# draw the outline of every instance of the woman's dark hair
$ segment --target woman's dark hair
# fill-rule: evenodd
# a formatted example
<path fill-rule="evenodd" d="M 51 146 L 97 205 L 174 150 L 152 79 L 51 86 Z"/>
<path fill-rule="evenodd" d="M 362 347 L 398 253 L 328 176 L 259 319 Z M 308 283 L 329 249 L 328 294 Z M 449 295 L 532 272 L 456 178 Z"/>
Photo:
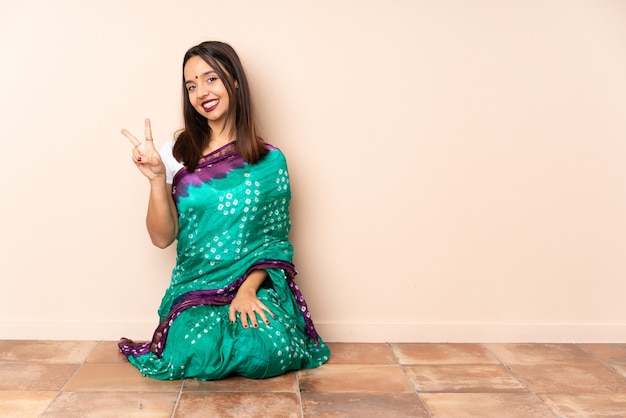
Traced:
<path fill-rule="evenodd" d="M 250 163 L 254 163 L 263 157 L 268 151 L 263 142 L 256 134 L 255 123 L 252 109 L 250 88 L 243 67 L 237 54 L 231 46 L 225 43 L 216 41 L 207 41 L 193 47 L 186 52 L 183 62 L 183 69 L 190 58 L 198 56 L 211 66 L 223 83 L 229 96 L 229 106 L 226 116 L 229 121 L 234 115 L 234 124 L 230 127 L 234 130 L 236 149 Z M 190 103 L 183 73 L 182 79 L 184 128 L 179 132 L 174 145 L 173 154 L 176 159 L 184 164 L 188 171 L 195 170 L 204 150 L 208 143 L 211 132 L 207 119 L 198 113 Z"/>

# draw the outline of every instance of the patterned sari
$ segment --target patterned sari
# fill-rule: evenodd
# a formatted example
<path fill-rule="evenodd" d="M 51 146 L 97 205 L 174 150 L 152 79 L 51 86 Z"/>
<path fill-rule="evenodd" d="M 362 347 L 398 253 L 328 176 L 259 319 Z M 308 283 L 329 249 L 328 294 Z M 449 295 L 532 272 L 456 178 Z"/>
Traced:
<path fill-rule="evenodd" d="M 235 373 L 252 378 L 264 378 L 279 375 L 291 370 L 316 367 L 329 360 L 329 349 L 316 332 L 305 301 L 294 281 L 296 272 L 292 263 L 293 248 L 288 238 L 290 227 L 289 205 L 290 187 L 286 161 L 281 151 L 268 145 L 269 153 L 255 164 L 248 164 L 231 143 L 204 157 L 194 172 L 181 169 L 173 179 L 173 195 L 177 206 L 179 227 L 176 264 L 159 310 L 160 322 L 151 341 L 139 343 L 123 338 L 119 344 L 120 351 L 146 376 L 162 380 L 189 378 L 214 381 Z M 267 270 L 268 277 L 257 293 L 260 300 L 277 316 L 274 320 L 268 315 L 269 325 L 259 320 L 259 328 L 244 328 L 239 320 L 232 324 L 229 319 L 229 305 L 249 273 L 257 268 Z"/>

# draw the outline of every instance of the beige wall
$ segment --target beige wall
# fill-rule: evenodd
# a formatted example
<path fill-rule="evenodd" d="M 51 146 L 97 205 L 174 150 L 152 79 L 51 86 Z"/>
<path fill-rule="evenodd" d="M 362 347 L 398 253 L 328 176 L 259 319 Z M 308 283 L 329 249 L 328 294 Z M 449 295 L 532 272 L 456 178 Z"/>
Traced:
<path fill-rule="evenodd" d="M 321 333 L 328 341 L 626 341 L 626 169 L 626 2 L 619 0 L 521 1 L 277 1 L 89 1 L 0 0 L 0 105 L 3 175 L 0 248 L 0 338 L 87 339 L 148 338 L 157 322 L 156 310 L 174 262 L 174 251 L 152 248 L 143 225 L 148 186 L 130 161 L 130 144 L 118 133 L 122 126 L 141 135 L 143 117 L 151 117 L 158 145 L 180 127 L 179 77 L 182 55 L 188 47 L 208 38 L 228 41 L 239 51 L 252 79 L 263 135 L 286 152 L 294 182 L 293 233 L 299 279 Z"/>

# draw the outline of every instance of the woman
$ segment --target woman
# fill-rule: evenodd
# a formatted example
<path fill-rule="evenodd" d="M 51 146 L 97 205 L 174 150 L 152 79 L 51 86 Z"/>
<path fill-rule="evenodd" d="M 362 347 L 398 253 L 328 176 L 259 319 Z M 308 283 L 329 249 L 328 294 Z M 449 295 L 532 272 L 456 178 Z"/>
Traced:
<path fill-rule="evenodd" d="M 160 322 L 151 342 L 139 343 L 122 338 L 119 348 L 144 375 L 162 380 L 188 378 L 212 380 L 236 374 L 252 378 L 272 377 L 293 370 L 316 367 L 329 360 L 329 349 L 316 332 L 305 302 L 293 279 L 296 273 L 291 262 L 293 251 L 288 235 L 290 224 L 289 210 L 290 188 L 286 161 L 281 151 L 264 142 L 257 136 L 251 106 L 248 82 L 237 54 L 229 45 L 219 42 L 204 42 L 187 51 L 183 63 L 183 98 L 184 128 L 175 140 L 164 145 L 158 154 L 153 144 L 149 119 L 145 124 L 146 141 L 142 143 L 126 130 L 121 131 L 135 146 L 132 153 L 133 162 L 151 183 L 146 223 L 152 242 L 163 249 L 177 239 L 177 258 L 169 286 L 159 309 Z"/>

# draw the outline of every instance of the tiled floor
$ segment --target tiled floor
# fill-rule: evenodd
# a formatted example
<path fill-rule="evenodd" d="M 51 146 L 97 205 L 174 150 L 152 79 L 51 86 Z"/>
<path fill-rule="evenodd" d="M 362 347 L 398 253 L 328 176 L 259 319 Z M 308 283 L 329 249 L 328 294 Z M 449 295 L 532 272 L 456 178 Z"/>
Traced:
<path fill-rule="evenodd" d="M 235 377 L 220 381 L 202 382 L 193 380 L 162 382 L 142 377 L 119 353 L 115 342 L 63 341 L 0 341 L 0 417 L 349 417 L 626 417 L 626 344 L 365 344 L 331 343 L 331 362 L 317 369 L 294 372 L 280 377 L 260 381 Z"/>

